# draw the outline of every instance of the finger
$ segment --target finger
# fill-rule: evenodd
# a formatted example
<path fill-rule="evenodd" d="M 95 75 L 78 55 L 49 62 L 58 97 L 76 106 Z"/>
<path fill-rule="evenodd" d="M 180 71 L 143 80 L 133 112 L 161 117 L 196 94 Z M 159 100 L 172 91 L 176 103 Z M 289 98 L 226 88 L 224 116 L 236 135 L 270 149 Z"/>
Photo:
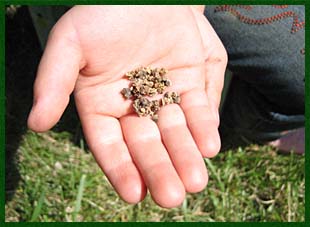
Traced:
<path fill-rule="evenodd" d="M 219 119 L 217 108 L 211 108 L 212 104 L 204 89 L 205 88 L 204 83 L 205 79 L 204 75 L 205 71 L 203 65 L 197 65 L 189 68 L 174 69 L 167 74 L 167 76 L 173 83 L 172 87 L 168 87 L 168 90 L 178 91 L 181 95 L 181 106 L 185 115 L 188 126 L 195 141 L 201 153 L 205 157 L 214 157 L 219 151 L 221 144 L 218 131 Z"/>
<path fill-rule="evenodd" d="M 211 25 L 203 14 L 194 11 L 194 13 L 200 33 L 205 52 L 204 51 L 205 59 L 205 88 L 207 95 L 210 100 L 209 106 L 215 110 L 213 111 L 217 111 L 220 103 L 221 97 L 221 93 L 223 88 L 224 80 L 224 76 L 227 64 L 228 59 L 226 51 L 221 41 Z"/>
<path fill-rule="evenodd" d="M 28 119 L 28 127 L 35 131 L 45 131 L 52 127 L 60 118 L 69 101 L 69 97 L 74 88 L 75 82 L 79 72 L 79 70 L 83 65 L 82 53 L 78 41 L 77 36 L 71 24 L 67 18 L 62 18 L 55 26 L 49 37 L 45 51 L 40 62 L 34 86 L 34 103 Z"/>
<path fill-rule="evenodd" d="M 205 52 L 204 51 L 205 59 L 205 94 L 201 91 L 195 95 L 202 96 L 201 103 L 193 104 L 188 104 L 188 106 L 193 105 L 193 109 L 186 111 L 186 115 L 190 122 L 190 127 L 195 139 L 199 145 L 200 149 L 206 157 L 212 157 L 217 154 L 220 148 L 220 139 L 218 131 L 219 119 L 219 108 L 224 81 L 224 76 L 228 59 L 225 49 L 216 33 L 208 21 L 203 14 L 193 11 L 196 18 L 197 23 L 201 36 Z M 200 121 L 208 123 L 207 128 L 203 129 L 199 124 L 198 118 L 202 118 Z M 185 96 L 189 101 L 196 92 L 194 91 Z M 205 115 L 202 117 L 197 116 L 197 112 L 195 112 L 200 110 Z M 205 137 L 207 133 L 210 136 Z M 184 108 L 187 108 L 186 103 Z M 191 120 L 189 119 L 196 119 L 197 120 Z"/>
<path fill-rule="evenodd" d="M 179 105 L 174 104 L 165 106 L 160 109 L 159 114 L 158 126 L 160 130 L 162 137 L 164 143 L 168 151 L 173 164 L 177 171 L 184 185 L 187 192 L 198 192 L 202 190 L 206 187 L 208 181 L 208 177 L 207 170 L 205 165 L 201 154 L 198 149 L 192 136 L 186 124 L 186 120 L 182 110 Z"/>
<path fill-rule="evenodd" d="M 123 139 L 121 127 L 118 120 L 114 118 L 100 115 L 82 115 L 81 118 L 84 133 L 88 144 L 97 162 L 109 180 L 110 182 L 122 199 L 129 203 L 137 203 L 145 198 L 146 192 L 146 188 L 140 174 L 132 160 L 127 147 Z"/>
<path fill-rule="evenodd" d="M 221 144 L 219 135 L 218 130 L 219 120 L 216 114 L 209 108 L 209 104 L 207 96 L 204 90 L 200 88 L 191 90 L 181 95 L 181 106 L 184 112 L 186 118 L 187 124 L 196 143 L 199 149 L 203 156 L 208 158 L 213 157 L 219 152 Z"/>
<path fill-rule="evenodd" d="M 129 115 L 121 118 L 121 123 L 125 139 L 132 157 L 136 165 L 140 171 L 153 199 L 159 205 L 168 208 L 175 207 L 181 204 L 185 196 L 185 189 L 176 171 L 164 146 L 161 141 L 160 134 L 156 124 L 148 118 L 144 117 L 139 118 L 139 117 L 133 115 Z"/>

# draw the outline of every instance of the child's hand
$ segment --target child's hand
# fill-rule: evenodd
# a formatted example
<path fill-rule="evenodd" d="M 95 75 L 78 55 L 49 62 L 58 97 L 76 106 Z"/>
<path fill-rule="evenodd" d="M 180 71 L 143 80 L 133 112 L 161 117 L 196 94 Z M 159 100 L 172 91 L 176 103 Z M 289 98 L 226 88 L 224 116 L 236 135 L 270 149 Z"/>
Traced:
<path fill-rule="evenodd" d="M 155 202 L 164 207 L 174 207 L 182 203 L 186 192 L 197 192 L 203 190 L 207 183 L 208 177 L 203 157 L 214 157 L 220 149 L 220 140 L 217 128 L 219 124 L 218 109 L 227 59 L 225 50 L 214 31 L 203 15 L 197 8 L 185 6 L 78 6 L 68 11 L 58 22 L 53 29 L 40 64 L 34 88 L 34 104 L 28 120 L 29 127 L 38 132 L 50 129 L 60 118 L 69 101 L 69 95 L 73 90 L 77 107 L 87 142 L 98 163 L 120 196 L 129 203 L 137 203 L 143 199 L 148 188 Z M 130 82 L 122 75 L 140 66 L 163 67 L 169 70 L 167 76 L 172 82 L 170 89 L 179 92 L 181 99 L 180 106 L 174 104 L 162 107 L 159 113 L 159 120 L 157 124 L 145 117 L 140 118 L 133 112 L 132 101 L 124 99 L 121 93 L 122 88 L 127 87 Z"/>

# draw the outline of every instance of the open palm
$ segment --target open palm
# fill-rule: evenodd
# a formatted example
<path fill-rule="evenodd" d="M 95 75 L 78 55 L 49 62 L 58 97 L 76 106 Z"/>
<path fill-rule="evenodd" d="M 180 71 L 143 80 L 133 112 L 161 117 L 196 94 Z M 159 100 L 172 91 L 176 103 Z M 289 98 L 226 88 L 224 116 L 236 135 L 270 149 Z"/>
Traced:
<path fill-rule="evenodd" d="M 179 205 L 183 200 L 186 192 L 199 192 L 206 186 L 208 177 L 202 157 L 212 157 L 220 150 L 220 141 L 217 129 L 219 122 L 217 110 L 220 98 L 226 61 L 226 53 L 217 36 L 200 11 L 194 7 L 183 6 L 78 6 L 68 11 L 55 25 L 50 35 L 49 40 L 40 64 L 34 90 L 34 104 L 28 120 L 29 127 L 36 131 L 45 131 L 52 127 L 60 118 L 69 101 L 69 95 L 73 92 L 87 142 L 97 162 L 120 196 L 127 202 L 136 203 L 143 199 L 148 188 L 155 202 L 164 207 L 173 207 Z M 173 104 L 161 108 L 157 124 L 147 117 L 139 117 L 134 113 L 131 100 L 125 100 L 120 92 L 124 87 L 128 87 L 129 81 L 123 77 L 125 73 L 140 66 L 163 67 L 169 70 L 167 76 L 172 82 L 172 86 L 167 89 L 176 91 L 182 96 L 180 105 Z"/>

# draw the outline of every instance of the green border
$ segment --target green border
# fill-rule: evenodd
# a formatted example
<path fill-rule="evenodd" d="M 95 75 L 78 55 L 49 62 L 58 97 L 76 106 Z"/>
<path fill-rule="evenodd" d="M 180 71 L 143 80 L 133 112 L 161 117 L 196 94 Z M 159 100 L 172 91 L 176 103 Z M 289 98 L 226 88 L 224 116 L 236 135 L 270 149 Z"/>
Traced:
<path fill-rule="evenodd" d="M 198 4 L 210 4 L 208 5 L 217 4 L 256 4 L 261 5 L 280 4 L 303 5 L 306 3 L 306 0 L 275 0 L 233 0 L 229 1 L 225 0 L 207 0 L 203 1 L 199 0 L 168 0 L 70 0 L 14 0 L 3 0 L 6 5 L 10 4 L 15 5 L 69 5 L 76 4 L 74 5 L 83 4 L 89 4 L 87 5 L 96 4 L 111 4 L 115 5 L 120 4 L 144 4 L 142 5 L 151 4 L 177 4 L 175 5 L 189 4 L 193 5 Z"/>
<path fill-rule="evenodd" d="M 74 0 L 70 1 L 66 0 L 61 1 L 53 0 L 5 0 L 0 3 L 1 10 L 0 13 L 0 43 L 2 44 L 0 47 L 0 99 L 0 157 L 1 161 L 0 166 L 0 206 L 1 210 L 0 217 L 0 225 L 5 219 L 4 190 L 5 152 L 5 120 L 4 116 L 5 106 L 5 43 L 5 20 L 4 22 L 5 5 L 61 5 L 84 4 L 179 4 L 245 4 L 258 4 L 262 5 L 277 4 L 305 5 L 306 15 L 310 15 L 310 5 L 307 1 L 291 0 L 287 1 L 277 0 L 279 1 L 257 0 L 235 0 L 229 1 L 217 0 L 201 1 L 197 0 L 187 1 L 183 0 L 177 1 L 157 0 L 159 1 L 149 0 L 106 0 L 102 1 L 96 0 Z M 154 225 L 185 226 L 189 225 L 194 226 L 210 225 L 217 226 L 224 226 L 228 227 L 237 225 L 241 226 L 245 226 L 249 225 L 254 226 L 260 226 L 260 225 L 277 227 L 286 226 L 306 226 L 310 221 L 310 198 L 309 194 L 310 170 L 310 158 L 309 153 L 306 152 L 305 163 L 306 184 L 305 197 L 305 222 L 293 223 L 281 223 L 277 222 L 257 223 L 253 222 L 249 223 L 194 223 L 114 223 L 52 223 L 53 226 L 63 226 L 67 225 L 78 224 L 81 226 L 87 226 L 97 224 L 108 226 L 113 225 L 123 225 L 132 226 L 141 225 L 145 226 Z M 309 73 L 310 61 L 309 54 L 310 28 L 309 30 L 310 17 L 305 17 L 306 22 L 305 35 L 306 33 L 305 51 L 305 65 L 305 77 L 306 87 L 305 91 L 306 127 L 306 150 L 310 149 L 309 133 L 310 89 Z M 15 225 L 32 226 L 41 226 L 43 223 L 6 223 L 6 225 L 15 226 Z"/>
<path fill-rule="evenodd" d="M 282 226 L 289 227 L 306 227 L 306 222 L 289 222 L 291 223 L 285 222 L 207 222 L 209 223 L 201 222 L 158 222 L 154 223 L 150 222 L 125 222 L 121 223 L 103 222 L 92 222 L 70 223 L 65 222 L 49 223 L 41 223 L 25 222 L 23 223 L 11 222 L 5 224 L 8 226 L 21 226 L 19 225 L 30 227 L 38 227 L 44 225 L 49 225 L 54 227 L 63 226 L 67 226 L 65 227 L 76 225 L 83 226 L 95 226 L 93 225 L 108 227 L 113 226 L 117 226 L 138 227 L 136 226 L 142 227 L 165 226 L 186 227 L 190 226 L 191 227 L 200 227 L 204 226 L 208 227 L 211 226 L 230 227 L 234 227 L 238 226 L 242 227 L 249 226 L 254 227 L 261 226 L 284 227 Z"/>
<path fill-rule="evenodd" d="M 5 176 L 4 174 L 5 170 L 4 165 L 5 167 L 5 160 L 4 156 L 5 152 L 4 153 L 5 145 L 5 111 L 5 101 L 4 103 L 5 95 L 5 61 L 4 55 L 5 57 L 4 33 L 5 23 L 4 14 L 5 10 L 3 5 L 0 5 L 1 10 L 0 11 L 0 65 L 0 112 L 1 110 L 0 117 L 0 161 L 1 159 L 0 168 L 0 184 L 1 188 L 0 193 L 0 203 L 1 213 L 0 218 L 0 222 L 4 222 L 5 216 L 4 200 L 5 201 L 4 195 Z"/>
<path fill-rule="evenodd" d="M 310 118 L 309 114 L 310 108 L 309 104 L 310 102 L 310 80 L 309 75 L 310 61 L 309 54 L 310 28 L 309 24 L 310 22 L 309 14 L 310 12 L 310 4 L 308 3 L 306 4 L 305 5 L 305 12 L 308 17 L 306 15 L 305 20 L 305 25 L 306 23 L 305 32 L 305 65 L 305 116 L 306 120 L 305 127 L 306 127 L 305 134 L 306 141 L 305 146 L 305 151 L 306 149 L 305 156 L 305 220 L 306 222 L 310 222 L 310 198 L 309 194 L 310 182 L 309 178 L 310 178 L 309 168 L 310 164 L 310 156 L 308 151 L 308 153 L 306 152 L 310 149 L 309 132 L 309 123 Z"/>

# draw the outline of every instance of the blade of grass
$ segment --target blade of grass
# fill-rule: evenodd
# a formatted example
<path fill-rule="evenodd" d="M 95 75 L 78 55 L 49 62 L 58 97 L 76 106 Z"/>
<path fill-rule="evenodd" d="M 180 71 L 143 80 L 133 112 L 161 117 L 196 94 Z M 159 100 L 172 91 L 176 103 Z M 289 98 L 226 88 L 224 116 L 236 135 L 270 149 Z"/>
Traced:
<path fill-rule="evenodd" d="M 215 167 L 210 160 L 211 159 L 206 158 L 204 159 L 211 172 L 216 178 L 220 187 L 221 191 L 223 192 L 225 191 L 225 187 L 222 181 L 217 173 L 215 169 Z"/>
<path fill-rule="evenodd" d="M 35 208 L 32 215 L 30 222 L 32 222 L 36 221 L 40 214 L 42 206 L 44 202 L 45 196 L 45 191 L 42 191 L 36 207 Z"/>
<path fill-rule="evenodd" d="M 83 197 L 83 191 L 84 191 L 86 175 L 84 174 L 83 174 L 80 180 L 79 189 L 78 187 L 78 192 L 75 204 L 75 208 L 73 213 L 73 217 L 72 219 L 75 223 L 76 221 L 77 215 L 80 210 L 81 206 L 81 202 Z"/>
<path fill-rule="evenodd" d="M 186 196 L 182 204 L 182 211 L 184 216 L 184 220 L 185 222 L 188 221 L 187 212 L 188 204 L 188 200 Z"/>
<path fill-rule="evenodd" d="M 292 221 L 291 218 L 292 214 L 291 209 L 291 184 L 292 183 L 288 182 L 287 187 L 287 191 L 288 199 L 287 197 L 288 205 L 288 220 L 286 221 L 290 222 Z"/>

